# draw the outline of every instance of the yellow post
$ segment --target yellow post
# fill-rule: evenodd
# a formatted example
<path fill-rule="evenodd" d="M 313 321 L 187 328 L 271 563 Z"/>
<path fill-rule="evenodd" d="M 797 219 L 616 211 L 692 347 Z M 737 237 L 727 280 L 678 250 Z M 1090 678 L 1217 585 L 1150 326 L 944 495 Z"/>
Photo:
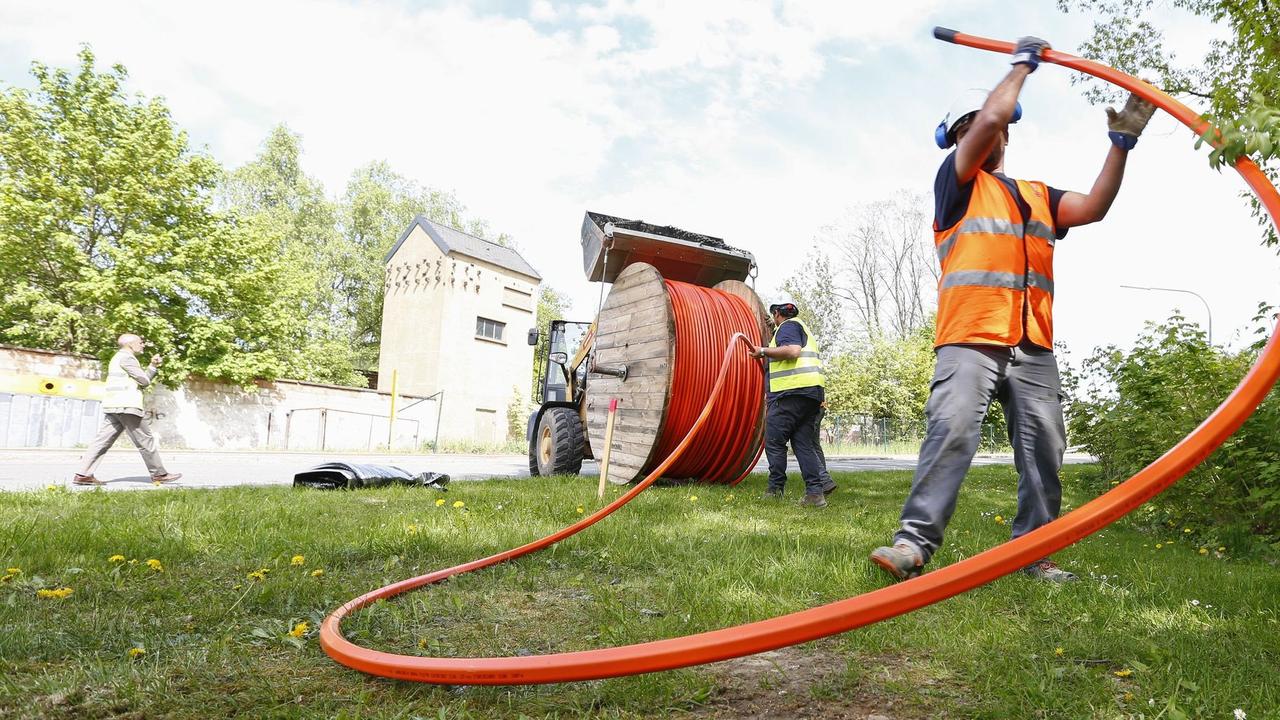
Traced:
<path fill-rule="evenodd" d="M 598 500 L 603 500 L 607 480 L 609 459 L 610 455 L 612 441 L 612 437 L 618 401 L 617 398 L 611 398 L 606 427 L 603 456 L 601 462 L 600 478 L 598 489 Z"/>
<path fill-rule="evenodd" d="M 391 379 L 391 397 L 390 414 L 388 434 L 388 450 L 392 450 L 392 442 L 394 431 L 394 425 L 396 417 L 397 370 L 393 368 Z"/>

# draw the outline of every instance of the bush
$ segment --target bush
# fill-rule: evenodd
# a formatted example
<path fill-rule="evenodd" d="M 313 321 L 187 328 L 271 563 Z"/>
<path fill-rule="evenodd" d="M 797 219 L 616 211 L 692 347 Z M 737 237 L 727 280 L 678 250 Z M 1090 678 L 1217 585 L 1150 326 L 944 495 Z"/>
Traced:
<path fill-rule="evenodd" d="M 1099 458 L 1101 472 L 1084 476 L 1099 493 L 1150 464 L 1197 426 L 1229 395 L 1257 357 L 1258 347 L 1233 354 L 1208 344 L 1202 331 L 1178 315 L 1162 325 L 1149 325 L 1131 352 L 1124 353 L 1113 346 L 1098 350 L 1084 363 L 1080 372 L 1065 371 L 1064 390 L 1069 395 L 1068 422 L 1071 440 Z M 1280 541 L 1280 445 L 1280 400 L 1274 390 L 1248 421 L 1215 452 L 1182 479 L 1138 511 L 1138 518 L 1162 527 L 1192 528 L 1202 541 L 1229 540 L 1249 533 L 1271 544 Z"/>

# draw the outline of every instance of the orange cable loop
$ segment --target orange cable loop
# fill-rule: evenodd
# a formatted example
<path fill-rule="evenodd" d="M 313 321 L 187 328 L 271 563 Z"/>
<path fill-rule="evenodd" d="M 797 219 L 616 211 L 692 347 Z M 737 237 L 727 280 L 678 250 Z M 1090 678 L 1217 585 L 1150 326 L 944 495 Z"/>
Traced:
<path fill-rule="evenodd" d="M 1106 526 L 1164 490 L 1210 454 L 1248 418 L 1280 376 L 1280 336 L 1274 333 L 1256 362 L 1229 397 L 1203 423 L 1162 456 L 1115 488 L 1037 530 L 971 557 L 904 582 L 833 603 L 779 617 L 693 635 L 618 647 L 538 656 L 489 658 L 445 658 L 404 656 L 363 648 L 348 641 L 341 635 L 340 622 L 348 614 L 375 601 L 539 550 L 594 524 L 636 497 L 679 460 L 719 402 L 733 357 L 733 344 L 750 340 L 738 332 L 730 338 L 712 388 L 695 422 L 664 461 L 629 491 L 594 514 L 543 539 L 489 557 L 400 582 L 366 594 L 339 607 L 321 624 L 320 641 L 325 652 L 344 665 L 382 677 L 447 684 L 510 685 L 588 680 L 672 669 L 744 656 L 840 633 L 909 612 L 987 583 L 1064 548 Z M 1209 127 L 1198 114 L 1152 86 L 1107 66 L 1048 49 L 1042 60 L 1094 76 L 1136 93 L 1166 111 L 1200 135 Z M 1280 195 L 1253 162 L 1242 156 L 1234 165 L 1280 228 Z M 1013 44 L 938 28 L 934 34 L 941 40 L 995 52 L 1011 52 Z"/>

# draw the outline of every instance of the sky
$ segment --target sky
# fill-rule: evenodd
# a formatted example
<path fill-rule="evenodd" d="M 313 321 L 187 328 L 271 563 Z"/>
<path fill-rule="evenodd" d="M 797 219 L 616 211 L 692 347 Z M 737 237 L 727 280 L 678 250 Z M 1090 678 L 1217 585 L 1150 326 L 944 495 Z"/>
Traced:
<path fill-rule="evenodd" d="M 451 191 L 496 233 L 508 233 L 546 282 L 570 296 L 576 320 L 594 316 L 599 286 L 585 281 L 578 233 L 585 210 L 676 226 L 719 237 L 754 254 L 760 266 L 757 288 L 767 300 L 820 244 L 820 231 L 858 204 L 888 199 L 904 189 L 928 194 L 942 154 L 931 135 L 953 97 L 968 87 L 993 87 L 1008 70 L 1007 57 L 934 41 L 935 24 L 1002 40 L 1032 33 L 1071 53 L 1090 35 L 1091 18 L 1060 13 L 1052 0 L 1015 3 L 921 0 L 911 2 L 698 0 L 351 2 L 324 0 L 198 3 L 149 0 L 125 3 L 40 0 L 0 4 L 0 85 L 31 87 L 30 61 L 72 68 L 80 45 L 91 45 L 101 67 L 124 64 L 131 92 L 162 97 L 194 146 L 230 169 L 254 158 L 271 128 L 282 123 L 302 136 L 304 168 L 336 198 L 355 169 L 377 159 L 425 186 Z M 1280 258 L 1264 247 L 1234 171 L 1212 172 L 1189 131 L 1159 112 L 1131 155 L 1124 186 L 1106 221 L 1073 230 L 1056 250 L 1056 336 L 1078 357 L 1101 345 L 1130 346 L 1147 321 L 1164 321 L 1175 309 L 1211 328 L 1214 342 L 1241 347 L 1260 300 L 1280 305 Z M 1109 147 L 1103 109 L 1088 104 L 1067 70 L 1046 64 L 1029 78 L 1021 98 L 1025 118 L 1012 129 L 1006 172 L 1068 190 L 1088 191 Z M 1224 32 L 1207 22 L 1165 8 L 1154 16 L 1182 60 L 1196 60 L 1207 39 Z M 1123 285 L 1190 289 L 1208 303 L 1188 294 L 1124 289 Z"/>

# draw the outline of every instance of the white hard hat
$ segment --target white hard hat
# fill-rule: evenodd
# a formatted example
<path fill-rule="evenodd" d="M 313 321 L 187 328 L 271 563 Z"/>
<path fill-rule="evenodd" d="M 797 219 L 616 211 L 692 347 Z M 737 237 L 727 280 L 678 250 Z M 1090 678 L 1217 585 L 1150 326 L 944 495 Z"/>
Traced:
<path fill-rule="evenodd" d="M 942 149 L 948 149 L 956 143 L 955 128 L 964 120 L 981 109 L 985 103 L 990 93 L 984 89 L 973 88 L 963 92 L 953 101 L 947 114 L 935 130 L 935 143 Z M 1015 102 L 1015 109 L 1009 123 L 1017 123 L 1022 113 L 1020 103 Z"/>
<path fill-rule="evenodd" d="M 799 303 L 789 294 L 782 295 L 769 306 L 770 313 L 777 312 L 785 317 L 794 317 L 799 311 Z M 790 306 L 791 310 L 787 311 L 787 306 Z"/>

